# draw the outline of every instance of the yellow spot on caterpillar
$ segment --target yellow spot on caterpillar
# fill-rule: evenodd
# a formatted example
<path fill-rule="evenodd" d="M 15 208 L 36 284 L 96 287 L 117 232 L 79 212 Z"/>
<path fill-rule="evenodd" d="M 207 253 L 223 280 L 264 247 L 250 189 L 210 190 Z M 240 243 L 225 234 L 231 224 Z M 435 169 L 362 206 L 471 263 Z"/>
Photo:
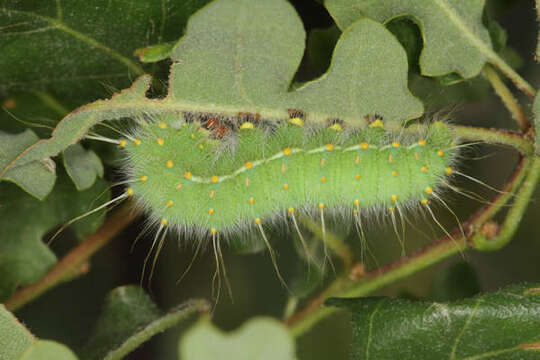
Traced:
<path fill-rule="evenodd" d="M 322 168 L 325 164 L 325 159 L 323 158 L 322 157 L 320 161 L 320 165 Z"/>
<path fill-rule="evenodd" d="M 284 190 L 288 190 L 289 189 L 289 185 L 288 184 L 284 184 L 283 187 Z"/>
<path fill-rule="evenodd" d="M 248 201 L 249 201 L 250 204 L 254 204 L 254 200 L 255 201 L 253 197 L 250 197 Z"/>
<path fill-rule="evenodd" d="M 157 142 L 159 146 L 162 146 L 164 143 L 164 139 L 160 138 L 156 140 L 158 141 Z"/>
<path fill-rule="evenodd" d="M 289 155 L 291 155 L 292 151 L 290 148 L 285 148 L 283 151 L 284 154 L 288 156 Z"/>
<path fill-rule="evenodd" d="M 126 145 L 126 141 L 125 139 L 121 139 L 119 142 L 119 146 L 122 148 L 124 148 Z"/>
<path fill-rule="evenodd" d="M 128 188 L 127 187 L 126 192 L 128 196 L 132 196 L 133 194 L 133 190 L 132 188 Z"/>
<path fill-rule="evenodd" d="M 173 166 L 173 162 L 172 160 L 168 160 L 166 163 L 167 168 L 172 168 Z"/>
<path fill-rule="evenodd" d="M 176 187 L 177 190 L 180 190 L 182 188 L 183 184 L 181 183 L 179 183 Z"/>
<path fill-rule="evenodd" d="M 395 211 L 395 207 L 390 207 L 387 209 L 391 212 Z"/>
<path fill-rule="evenodd" d="M 215 195 L 215 190 L 211 190 L 210 195 L 209 193 L 209 198 L 213 198 Z"/>
<path fill-rule="evenodd" d="M 325 178 L 327 177 L 322 176 L 324 177 L 321 177 L 320 181 L 324 183 L 324 181 L 325 183 L 327 179 Z"/>
<path fill-rule="evenodd" d="M 357 164 L 360 162 L 360 156 L 356 155 L 358 156 L 355 156 L 354 163 Z"/>
<path fill-rule="evenodd" d="M 415 152 L 414 155 L 415 159 L 418 160 L 419 160 L 419 156 L 418 153 Z"/>
<path fill-rule="evenodd" d="M 356 207 L 357 206 L 359 205 L 359 200 L 354 200 L 353 203 Z"/>
<path fill-rule="evenodd" d="M 398 175 L 398 172 L 394 170 L 393 172 L 392 170 L 392 174 L 394 177 Z"/>
<path fill-rule="evenodd" d="M 147 181 L 147 177 L 148 176 L 144 175 L 140 177 L 140 181 L 142 182 L 146 182 Z"/>
<path fill-rule="evenodd" d="M 215 175 L 214 174 L 211 178 L 211 182 L 213 183 L 217 183 L 219 181 L 219 177 Z"/>
<path fill-rule="evenodd" d="M 362 149 L 367 149 L 369 148 L 369 144 L 365 142 L 362 142 L 360 145 Z"/>
<path fill-rule="evenodd" d="M 334 130 L 338 132 L 342 132 L 342 130 L 343 130 L 341 125 L 337 123 L 336 123 L 332 125 L 328 128 Z"/>
<path fill-rule="evenodd" d="M 213 228 L 210 229 L 211 234 L 216 234 L 217 233 L 217 229 Z"/>
<path fill-rule="evenodd" d="M 167 126 L 167 123 L 163 122 L 160 122 L 158 125 L 159 128 L 163 129 L 167 128 L 168 124 Z"/>
<path fill-rule="evenodd" d="M 168 224 L 168 220 L 166 219 L 161 219 L 161 223 L 163 226 L 167 226 Z"/>
<path fill-rule="evenodd" d="M 252 162 L 246 162 L 245 167 L 247 169 L 251 169 L 253 165 Z"/>
<path fill-rule="evenodd" d="M 392 155 L 390 153 L 388 156 L 388 163 L 392 163 L 393 159 Z"/>
<path fill-rule="evenodd" d="M 353 214 L 357 215 L 358 214 L 358 210 L 356 209 L 354 209 L 353 212 Z"/>
<path fill-rule="evenodd" d="M 327 144 L 326 146 L 325 144 L 325 149 L 328 151 L 332 151 L 334 148 L 335 147 L 331 144 Z"/>
<path fill-rule="evenodd" d="M 296 125 L 300 127 L 303 127 L 304 123 L 302 119 L 298 117 L 295 117 L 290 119 L 287 121 L 291 124 Z"/>
<path fill-rule="evenodd" d="M 195 134 L 193 133 L 191 133 L 190 137 L 193 139 L 195 139 Z"/>
<path fill-rule="evenodd" d="M 360 174 L 355 174 L 355 178 L 356 180 L 360 180 L 361 176 Z"/>
<path fill-rule="evenodd" d="M 394 141 L 393 143 L 392 141 L 392 146 L 398 148 L 396 147 L 400 147 L 400 142 L 396 141 Z"/>
<path fill-rule="evenodd" d="M 427 199 L 422 199 L 421 202 L 422 205 L 425 206 L 429 203 L 429 200 Z"/>
<path fill-rule="evenodd" d="M 139 139 L 135 139 L 134 142 L 135 145 L 138 146 L 141 144 L 141 140 Z"/>
<path fill-rule="evenodd" d="M 249 187 L 250 183 L 250 182 L 249 178 L 246 178 L 245 181 L 245 186 L 248 187 Z"/>
<path fill-rule="evenodd" d="M 254 128 L 254 124 L 250 122 L 245 122 L 241 124 L 240 129 L 252 129 Z"/>
<path fill-rule="evenodd" d="M 170 199 L 167 203 L 167 207 L 172 207 L 173 205 L 173 201 L 171 200 Z"/>
<path fill-rule="evenodd" d="M 437 153 L 438 156 L 442 157 L 444 154 L 445 153 L 441 150 L 438 150 Z"/>
<path fill-rule="evenodd" d="M 392 195 L 391 198 L 392 201 L 395 202 L 398 200 L 398 196 L 396 195 Z"/>
<path fill-rule="evenodd" d="M 426 194 L 428 194 L 428 195 L 432 193 L 433 191 L 432 187 L 428 186 L 425 190 Z"/>
<path fill-rule="evenodd" d="M 447 175 L 451 175 L 453 173 L 453 169 L 451 167 L 447 167 L 445 170 L 445 172 Z"/>
<path fill-rule="evenodd" d="M 319 203 L 318 206 L 319 209 L 324 209 L 325 205 L 323 203 Z"/>
<path fill-rule="evenodd" d="M 295 209 L 291 207 L 291 208 L 288 209 L 288 213 L 291 214 L 293 214 L 295 211 Z"/>
<path fill-rule="evenodd" d="M 203 150 L 204 148 L 203 144 L 199 144 L 198 147 L 200 150 Z"/>
<path fill-rule="evenodd" d="M 185 173 L 185 178 L 189 180 L 190 179 L 192 178 L 192 173 L 188 171 L 186 172 Z"/>
<path fill-rule="evenodd" d="M 422 172 L 427 172 L 428 168 L 427 166 L 422 166 L 421 169 Z"/>
<path fill-rule="evenodd" d="M 282 163 L 281 166 L 281 172 L 284 173 L 286 172 L 286 165 Z"/>
<path fill-rule="evenodd" d="M 418 144 L 421 146 L 425 146 L 426 144 L 426 140 L 421 139 L 421 140 L 418 141 Z"/>
<path fill-rule="evenodd" d="M 211 215 L 214 213 L 214 209 L 210 208 L 208 211 L 208 214 Z"/>
<path fill-rule="evenodd" d="M 255 224 L 260 224 L 261 223 L 261 219 L 259 218 L 257 218 L 254 220 Z"/>
<path fill-rule="evenodd" d="M 371 128 L 379 127 L 383 129 L 385 128 L 384 123 L 381 119 L 376 119 L 376 120 L 372 122 L 369 126 Z"/>

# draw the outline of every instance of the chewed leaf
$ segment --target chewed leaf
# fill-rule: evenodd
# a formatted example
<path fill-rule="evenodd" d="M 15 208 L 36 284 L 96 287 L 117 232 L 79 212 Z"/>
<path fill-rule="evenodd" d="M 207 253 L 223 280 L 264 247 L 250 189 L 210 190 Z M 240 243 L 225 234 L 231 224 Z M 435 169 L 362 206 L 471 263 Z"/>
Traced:
<path fill-rule="evenodd" d="M 368 19 L 359 21 L 339 40 L 329 72 L 321 78 L 295 91 L 287 91 L 303 54 L 305 33 L 299 18 L 290 4 L 283 0 L 218 0 L 204 8 L 190 19 L 186 33 L 170 55 L 174 63 L 171 70 L 169 96 L 163 100 L 148 99 L 145 94 L 151 79 L 144 75 L 128 89 L 108 100 L 100 100 L 74 111 L 60 122 L 50 139 L 44 140 L 33 146 L 18 160 L 19 164 L 56 154 L 77 141 L 96 123 L 106 120 L 168 112 L 208 112 L 234 116 L 240 113 L 250 113 L 276 120 L 289 118 L 288 110 L 301 108 L 309 121 L 318 122 L 339 118 L 360 125 L 365 125 L 363 117 L 375 112 L 390 122 L 399 122 L 420 116 L 423 110 L 422 104 L 408 91 L 406 83 L 407 62 L 405 53 L 395 38 L 382 26 Z"/>
<path fill-rule="evenodd" d="M 53 188 L 56 178 L 55 164 L 49 157 L 43 157 L 24 164 L 12 166 L 12 162 L 16 161 L 16 157 L 30 145 L 36 142 L 39 138 L 30 130 L 27 130 L 19 134 L 10 134 L 0 131 L 0 180 L 6 180 L 15 183 L 31 195 L 41 200 L 45 198 Z"/>
<path fill-rule="evenodd" d="M 5 182 L 0 184 L 0 226 L 3 236 L 0 242 L 0 301 L 5 299 L 11 295 L 17 286 L 27 285 L 39 279 L 52 266 L 56 263 L 56 256 L 42 240 L 43 236 L 54 227 L 88 211 L 95 200 L 98 204 L 107 201 L 109 194 L 104 181 L 98 180 L 94 186 L 84 191 L 77 191 L 68 177 L 64 175 L 59 178 L 54 189 L 44 201 L 40 201 L 24 193 L 12 184 Z M 73 225 L 74 229 L 80 238 L 90 235 L 101 225 L 105 213 L 101 211 L 86 218 Z M 102 194 L 102 198 L 97 199 Z"/>
<path fill-rule="evenodd" d="M 341 29 L 345 29 L 360 18 L 369 17 L 384 23 L 400 17 L 408 17 L 417 23 L 423 34 L 424 47 L 420 56 L 420 65 L 423 75 L 432 76 L 438 76 L 454 73 L 452 82 L 459 78 L 469 79 L 479 74 L 486 62 L 492 63 L 514 82 L 517 87 L 533 98 L 535 92 L 533 88 L 494 50 L 488 29 L 484 25 L 482 18 L 485 0 L 466 0 L 461 1 L 441 0 L 422 1 L 412 0 L 383 0 L 379 1 L 363 0 L 326 0 L 325 5 Z M 497 39 L 495 45 L 501 45 Z"/>
<path fill-rule="evenodd" d="M 97 177 L 103 177 L 104 169 L 100 159 L 92 150 L 87 150 L 79 144 L 75 144 L 68 147 L 64 152 L 64 165 L 68 174 L 74 182 L 78 190 L 85 190 L 91 187 L 94 183 Z"/>
<path fill-rule="evenodd" d="M 202 319 L 183 336 L 179 345 L 179 354 L 183 360 L 216 360 L 225 359 L 248 360 L 296 360 L 294 353 L 294 343 L 292 338 L 285 327 L 276 320 L 269 318 L 254 318 L 238 329 L 230 333 L 223 333 L 212 325 L 208 318 Z"/>
<path fill-rule="evenodd" d="M 512 285 L 498 291 L 451 303 L 443 303 L 384 298 L 330 299 L 329 304 L 349 309 L 352 314 L 353 331 L 354 335 L 351 359 L 392 359 L 397 354 L 406 359 L 536 359 L 540 357 L 540 293 L 538 284 Z"/>
<path fill-rule="evenodd" d="M 340 28 L 344 29 L 351 25 L 356 19 L 367 16 L 383 23 L 400 16 L 408 16 L 418 23 L 424 34 L 424 47 L 420 60 L 420 64 L 423 74 L 431 76 L 439 76 L 452 72 L 456 72 L 465 78 L 473 77 L 479 73 L 492 51 L 491 42 L 488 31 L 482 23 L 482 14 L 485 0 L 450 1 L 444 0 L 425 1 L 420 4 L 414 0 L 391 0 L 379 1 L 357 0 L 326 0 L 325 4 Z"/>
<path fill-rule="evenodd" d="M 0 303 L 0 358 L 8 360 L 45 360 L 49 359 L 62 360 L 78 360 L 73 352 L 64 345 L 51 341 L 37 339 L 8 311 Z"/>

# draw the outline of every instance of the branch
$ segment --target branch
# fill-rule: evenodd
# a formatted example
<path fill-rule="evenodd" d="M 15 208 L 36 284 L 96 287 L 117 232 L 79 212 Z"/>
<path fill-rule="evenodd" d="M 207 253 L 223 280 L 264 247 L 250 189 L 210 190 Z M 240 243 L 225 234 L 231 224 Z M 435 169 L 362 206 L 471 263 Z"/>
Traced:
<path fill-rule="evenodd" d="M 74 273 L 76 273 L 81 265 L 96 252 L 104 246 L 115 236 L 131 223 L 136 214 L 132 207 L 131 203 L 129 201 L 123 205 L 110 216 L 100 228 L 97 232 L 87 238 L 80 244 L 72 250 L 53 267 L 49 271 L 46 275 L 37 282 L 20 289 L 10 298 L 5 303 L 6 308 L 11 311 L 16 310 L 38 297 L 60 283 L 62 283 L 66 277 L 70 277 Z"/>

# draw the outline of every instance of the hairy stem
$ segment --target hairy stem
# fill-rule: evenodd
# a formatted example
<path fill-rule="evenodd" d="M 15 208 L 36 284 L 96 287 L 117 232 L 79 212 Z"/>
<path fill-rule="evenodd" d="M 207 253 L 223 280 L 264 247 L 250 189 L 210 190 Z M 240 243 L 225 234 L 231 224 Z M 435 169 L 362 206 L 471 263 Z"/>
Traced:
<path fill-rule="evenodd" d="M 510 112 L 514 120 L 516 121 L 522 132 L 526 133 L 530 126 L 530 122 L 522 109 L 520 105 L 514 97 L 511 92 L 498 75 L 496 71 L 489 65 L 486 65 L 483 70 L 484 74 L 491 84 L 493 88 L 504 104 Z"/>
<path fill-rule="evenodd" d="M 33 300 L 71 276 L 76 273 L 81 265 L 96 252 L 108 243 L 112 238 L 129 225 L 136 215 L 130 203 L 129 202 L 123 205 L 110 216 L 96 233 L 90 236 L 72 250 L 53 267 L 49 271 L 46 275 L 37 282 L 20 289 L 9 299 L 5 303 L 6 308 L 11 311 L 16 310 Z"/>

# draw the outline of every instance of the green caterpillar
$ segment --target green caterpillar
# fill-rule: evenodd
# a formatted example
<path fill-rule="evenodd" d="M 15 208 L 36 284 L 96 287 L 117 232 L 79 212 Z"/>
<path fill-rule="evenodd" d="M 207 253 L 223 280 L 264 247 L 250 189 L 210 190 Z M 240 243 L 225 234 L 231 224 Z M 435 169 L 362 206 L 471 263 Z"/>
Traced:
<path fill-rule="evenodd" d="M 387 211 L 412 204 L 428 204 L 429 198 L 436 196 L 436 189 L 452 171 L 451 165 L 456 153 L 454 145 L 455 137 L 443 122 L 435 122 L 414 133 L 387 131 L 381 119 L 362 129 L 348 128 L 343 129 L 339 123 L 323 128 L 304 128 L 302 119 L 297 117 L 272 125 L 254 126 L 253 122 L 246 121 L 222 140 L 196 122 L 189 121 L 179 115 L 143 121 L 130 139 L 119 142 L 127 154 L 127 169 L 130 185 L 126 192 L 138 200 L 156 222 L 179 229 L 201 229 L 208 234 L 226 234 L 255 225 L 281 215 L 292 216 L 299 210 L 324 212 L 328 210 L 347 209 L 351 214 L 374 208 L 383 208 Z"/>

